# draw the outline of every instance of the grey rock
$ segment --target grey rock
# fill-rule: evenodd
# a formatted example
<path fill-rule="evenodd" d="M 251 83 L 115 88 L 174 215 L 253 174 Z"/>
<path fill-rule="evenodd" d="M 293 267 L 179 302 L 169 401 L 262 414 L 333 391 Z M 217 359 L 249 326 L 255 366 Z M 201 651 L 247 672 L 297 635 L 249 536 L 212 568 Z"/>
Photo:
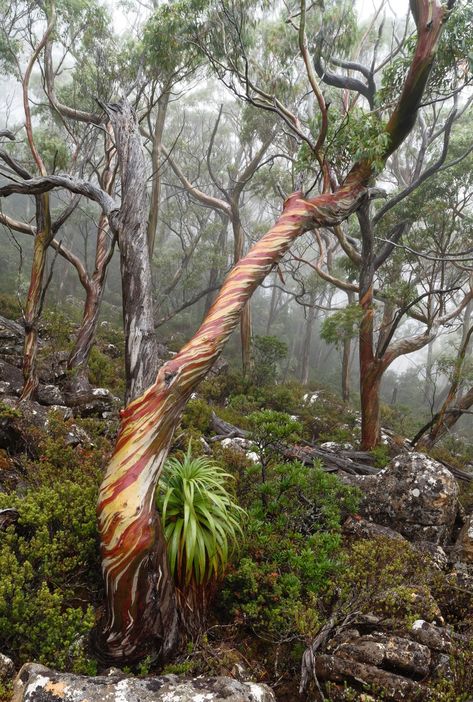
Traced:
<path fill-rule="evenodd" d="M 2 398 L 2 402 L 13 410 L 10 416 L 2 416 L 0 419 L 0 449 L 4 449 L 13 454 L 25 451 L 32 454 L 36 448 L 35 442 L 31 435 L 31 426 L 44 430 L 47 425 L 48 416 L 47 409 L 34 401 L 26 400 L 19 403 L 18 398 L 8 396 Z"/>
<path fill-rule="evenodd" d="M 397 456 L 377 475 L 361 476 L 350 476 L 350 483 L 359 486 L 364 493 L 360 513 L 369 520 L 388 527 L 399 532 L 410 541 L 427 541 L 443 546 L 447 544 L 452 534 L 458 509 L 458 485 L 452 473 L 441 464 L 419 452 Z"/>
<path fill-rule="evenodd" d="M 350 516 L 346 520 L 343 525 L 343 529 L 344 533 L 360 538 L 371 539 L 379 537 L 387 538 L 395 540 L 400 540 L 406 542 L 406 539 L 397 531 L 385 526 L 371 522 L 363 518 Z"/>
<path fill-rule="evenodd" d="M 416 551 L 428 557 L 431 563 L 437 570 L 444 571 L 448 568 L 448 558 L 444 549 L 437 544 L 426 541 L 417 541 L 412 544 Z"/>
<path fill-rule="evenodd" d="M 49 406 L 60 405 L 64 405 L 64 398 L 59 388 L 55 385 L 51 384 L 45 385 L 39 385 L 37 392 L 37 397 L 40 404 Z"/>
<path fill-rule="evenodd" d="M 1 385 L 0 394 L 15 396 L 19 396 L 23 386 L 23 375 L 21 370 L 12 364 L 2 360 L 0 360 L 0 375 Z"/>
<path fill-rule="evenodd" d="M 431 660 L 431 654 L 429 648 L 425 645 L 402 637 L 375 632 L 375 633 L 358 637 L 345 642 L 339 646 L 334 652 L 337 656 L 380 667 L 385 667 L 396 672 L 424 677 L 428 674 Z"/>
<path fill-rule="evenodd" d="M 410 635 L 418 642 L 427 646 L 432 650 L 444 653 L 449 653 L 452 648 L 452 641 L 448 632 L 445 628 L 436 626 L 424 620 L 420 619 L 415 621 L 412 625 Z"/>
<path fill-rule="evenodd" d="M 13 677 L 15 672 L 15 667 L 13 661 L 8 657 L 2 653 L 0 653 L 0 680 L 6 681 Z"/>
<path fill-rule="evenodd" d="M 175 675 L 141 678 L 132 678 L 114 674 L 106 676 L 88 677 L 56 672 L 38 664 L 27 663 L 21 669 L 15 680 L 12 702 L 57 702 L 62 699 L 66 702 L 150 702 L 248 702 L 275 702 L 275 697 L 270 688 L 265 685 L 249 682 L 241 682 L 228 677 L 199 678 L 185 679 Z"/>

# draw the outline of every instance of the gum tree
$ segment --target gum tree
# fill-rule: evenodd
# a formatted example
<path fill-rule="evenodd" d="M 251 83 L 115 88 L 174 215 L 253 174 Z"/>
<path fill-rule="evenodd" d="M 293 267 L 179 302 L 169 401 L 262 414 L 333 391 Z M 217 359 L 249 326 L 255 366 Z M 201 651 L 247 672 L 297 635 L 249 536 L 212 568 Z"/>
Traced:
<path fill-rule="evenodd" d="M 148 353 L 140 360 L 141 344 L 131 345 L 128 350 L 131 367 L 134 361 L 140 365 L 139 382 L 133 383 L 130 394 L 133 399 L 122 412 L 120 432 L 100 490 L 98 512 L 102 562 L 107 601 L 106 616 L 97 635 L 97 646 L 105 660 L 121 662 L 137 660 L 152 652 L 164 659 L 172 654 L 180 640 L 179 616 L 167 562 L 165 541 L 155 506 L 155 490 L 181 413 L 192 392 L 214 363 L 239 321 L 242 310 L 255 290 L 300 235 L 313 229 L 337 226 L 367 202 L 373 194 L 370 186 L 376 171 L 405 139 L 413 127 L 448 11 L 438 0 L 411 0 L 411 8 L 417 27 L 416 45 L 399 99 L 386 125 L 385 149 L 376 160 L 362 158 L 356 161 L 340 184 L 332 188 L 322 149 L 324 138 L 323 131 L 314 146 L 326 179 L 323 194 L 308 198 L 300 189 L 286 198 L 282 214 L 274 225 L 232 269 L 198 331 L 174 358 L 164 364 L 152 379 L 152 358 Z M 147 220 L 143 211 L 143 187 L 142 152 L 134 116 L 126 102 L 105 106 L 114 129 L 121 174 L 122 194 L 120 206 L 97 186 L 65 176 L 40 177 L 0 187 L 0 197 L 21 191 L 40 195 L 55 187 L 64 187 L 94 199 L 101 204 L 118 236 L 122 259 L 130 255 L 128 285 L 146 307 L 147 299 L 142 295 L 148 270 L 137 267 L 143 259 L 135 249 L 139 245 L 147 249 L 146 230 Z M 326 106 L 309 71 L 309 79 L 323 114 L 327 116 Z M 133 250 L 121 246 L 130 230 L 140 236 L 132 242 Z M 127 320 L 131 326 L 139 322 L 138 310 L 134 305 L 125 309 L 125 315 L 135 310 L 137 317 Z M 308 58 L 307 46 L 301 37 L 304 54 Z"/>

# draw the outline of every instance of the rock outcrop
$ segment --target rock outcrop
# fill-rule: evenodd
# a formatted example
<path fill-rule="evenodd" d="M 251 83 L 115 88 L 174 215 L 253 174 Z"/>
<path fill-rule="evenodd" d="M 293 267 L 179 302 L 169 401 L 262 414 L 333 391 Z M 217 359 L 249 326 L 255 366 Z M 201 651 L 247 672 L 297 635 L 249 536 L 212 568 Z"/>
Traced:
<path fill-rule="evenodd" d="M 15 680 L 12 702 L 99 702 L 167 702 L 275 702 L 275 697 L 270 688 L 265 685 L 251 682 L 240 682 L 232 678 L 226 677 L 184 679 L 175 675 L 166 675 L 158 677 L 132 678 L 119 673 L 106 676 L 88 677 L 56 672 L 38 664 L 29 663 L 23 666 Z"/>
<path fill-rule="evenodd" d="M 376 476 L 351 476 L 346 480 L 362 489 L 363 497 L 360 513 L 369 520 L 397 531 L 410 541 L 425 541 L 443 546 L 451 539 L 458 511 L 458 484 L 450 471 L 441 464 L 425 455 L 418 453 L 406 453 L 396 457 L 382 470 Z"/>

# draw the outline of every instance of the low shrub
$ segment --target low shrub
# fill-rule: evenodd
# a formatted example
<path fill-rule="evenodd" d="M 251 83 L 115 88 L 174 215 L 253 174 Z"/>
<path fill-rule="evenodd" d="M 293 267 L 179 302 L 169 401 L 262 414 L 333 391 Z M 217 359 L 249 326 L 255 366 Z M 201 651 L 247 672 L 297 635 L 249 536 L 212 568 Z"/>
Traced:
<path fill-rule="evenodd" d="M 87 658 L 80 640 L 94 625 L 94 613 L 90 601 L 95 599 L 100 583 L 95 511 L 97 491 L 94 486 L 80 485 L 69 480 L 31 490 L 22 497 L 14 494 L 0 493 L 0 508 L 13 508 L 19 511 L 19 521 L 5 530 L 0 545 L 0 649 L 20 664 L 28 660 L 36 660 L 46 665 L 88 673 L 95 671 L 94 662 Z"/>
<path fill-rule="evenodd" d="M 358 499 L 357 492 L 342 484 L 335 476 L 326 473 L 318 467 L 307 467 L 295 462 L 270 466 L 264 485 L 259 486 L 254 479 L 255 466 L 247 470 L 245 484 L 240 484 L 238 492 L 247 498 L 243 505 L 249 513 L 239 555 L 225 580 L 220 596 L 221 609 L 249 627 L 261 636 L 279 642 L 293 638 L 307 641 L 316 631 L 321 621 L 316 599 L 331 575 L 339 569 L 341 545 L 340 525 L 345 515 L 356 510 Z M 265 501 L 260 500 L 263 491 L 266 497 Z"/>

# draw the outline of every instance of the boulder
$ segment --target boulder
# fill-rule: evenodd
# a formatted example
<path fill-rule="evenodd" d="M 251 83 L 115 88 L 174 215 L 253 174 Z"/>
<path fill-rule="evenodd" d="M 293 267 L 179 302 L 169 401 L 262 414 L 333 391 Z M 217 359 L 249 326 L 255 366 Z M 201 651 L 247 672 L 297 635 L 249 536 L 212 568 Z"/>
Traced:
<path fill-rule="evenodd" d="M 187 679 L 174 675 L 140 678 L 127 677 L 114 671 L 110 676 L 88 677 L 56 672 L 38 664 L 29 663 L 23 666 L 15 680 L 12 702 L 87 702 L 175 702 L 275 702 L 275 695 L 266 685 L 249 682 L 241 682 L 228 677 L 199 678 Z"/>
<path fill-rule="evenodd" d="M 431 658 L 430 649 L 425 645 L 402 637 L 375 632 L 375 633 L 357 637 L 347 641 L 337 647 L 335 652 L 337 656 L 376 666 L 387 668 L 398 673 L 424 677 L 428 675 Z"/>
<path fill-rule="evenodd" d="M 0 360 L 0 395 L 19 396 L 23 386 L 23 375 L 20 369 L 8 362 Z"/>
<path fill-rule="evenodd" d="M 0 409 L 0 449 L 4 449 L 12 454 L 20 453 L 25 451 L 30 454 L 34 454 L 36 450 L 36 440 L 32 428 L 43 430 L 47 428 L 48 414 L 47 409 L 34 401 L 26 400 L 19 403 L 17 397 L 2 397 L 3 409 Z"/>
<path fill-rule="evenodd" d="M 364 493 L 360 513 L 369 520 L 388 527 L 398 532 L 411 541 L 426 541 L 445 546 L 451 538 L 458 509 L 458 485 L 452 473 L 440 463 L 420 453 L 411 453 L 398 456 L 376 475 L 360 476 L 349 476 L 349 483 L 359 486 Z"/>
<path fill-rule="evenodd" d="M 0 680 L 7 681 L 12 678 L 15 672 L 15 667 L 13 661 L 8 657 L 2 653 L 0 653 Z"/>
<path fill-rule="evenodd" d="M 428 647 L 429 649 L 443 653 L 450 653 L 452 646 L 452 640 L 450 634 L 445 628 L 436 626 L 421 619 L 415 621 L 412 625 L 410 635 L 418 642 Z"/>
<path fill-rule="evenodd" d="M 448 567 L 448 557 L 444 549 L 437 544 L 426 541 L 417 541 L 412 544 L 415 550 L 423 555 L 428 557 L 432 566 L 439 571 L 445 571 Z"/>
<path fill-rule="evenodd" d="M 400 675 L 392 673 L 371 665 L 333 655 L 320 654 L 315 657 L 314 669 L 318 679 L 322 681 L 331 681 L 344 684 L 363 684 L 383 691 L 383 699 L 390 700 L 394 702 L 406 702 L 406 700 L 428 699 L 425 689 L 420 684 Z"/>
<path fill-rule="evenodd" d="M 45 385 L 39 385 L 37 392 L 37 398 L 39 403 L 43 405 L 52 406 L 57 405 L 64 406 L 64 398 L 59 388 L 55 385 L 51 384 Z"/>
<path fill-rule="evenodd" d="M 22 356 L 24 337 L 24 328 L 18 323 L 1 316 L 0 317 L 0 358 L 5 359 L 12 359 L 16 356 Z"/>
<path fill-rule="evenodd" d="M 385 526 L 371 522 L 358 516 L 349 516 L 343 524 L 343 531 L 346 535 L 364 539 L 387 538 L 398 541 L 400 540 L 406 542 L 406 539 L 397 531 Z"/>

